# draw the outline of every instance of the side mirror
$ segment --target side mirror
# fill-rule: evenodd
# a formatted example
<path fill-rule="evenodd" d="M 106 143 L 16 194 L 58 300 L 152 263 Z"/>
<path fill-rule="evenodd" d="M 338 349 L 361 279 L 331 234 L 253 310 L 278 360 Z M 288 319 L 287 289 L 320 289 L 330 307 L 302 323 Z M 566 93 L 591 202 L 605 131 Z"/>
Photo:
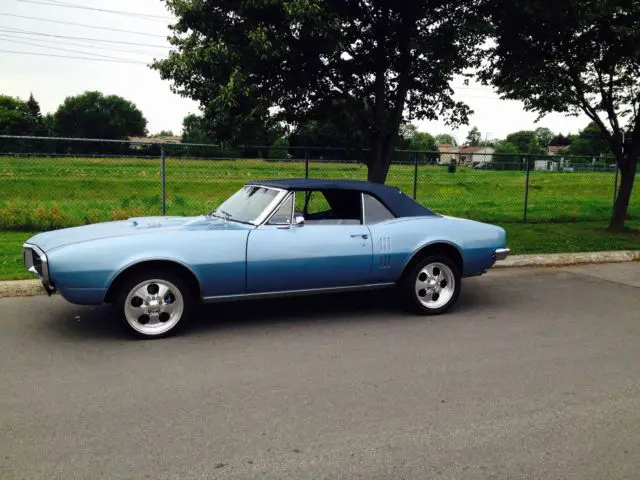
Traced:
<path fill-rule="evenodd" d="M 305 222 L 304 216 L 300 215 L 296 215 L 294 220 L 294 224 L 297 226 L 303 226 Z"/>

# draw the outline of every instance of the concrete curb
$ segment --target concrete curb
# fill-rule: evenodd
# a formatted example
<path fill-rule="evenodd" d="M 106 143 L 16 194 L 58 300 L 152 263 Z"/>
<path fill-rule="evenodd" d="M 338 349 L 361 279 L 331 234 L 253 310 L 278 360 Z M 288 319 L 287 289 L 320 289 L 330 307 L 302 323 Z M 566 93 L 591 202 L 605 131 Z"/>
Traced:
<path fill-rule="evenodd" d="M 24 297 L 40 295 L 46 295 L 46 292 L 39 280 L 20 280 L 16 281 L 6 281 L 0 282 L 0 298 L 11 297 Z"/>
<path fill-rule="evenodd" d="M 627 250 L 623 251 L 584 252 L 574 253 L 542 254 L 518 255 L 511 256 L 504 260 L 496 262 L 494 268 L 538 267 L 556 267 L 587 264 L 617 263 L 624 262 L 640 261 L 640 250 Z"/>
<path fill-rule="evenodd" d="M 620 263 L 625 262 L 640 261 L 640 250 L 628 250 L 626 251 L 615 251 L 593 252 L 546 254 L 515 255 L 501 261 L 496 262 L 494 268 L 550 267 L 557 267 L 586 264 Z M 39 280 L 0 281 L 0 298 L 11 297 L 24 297 L 42 295 L 47 294 Z"/>

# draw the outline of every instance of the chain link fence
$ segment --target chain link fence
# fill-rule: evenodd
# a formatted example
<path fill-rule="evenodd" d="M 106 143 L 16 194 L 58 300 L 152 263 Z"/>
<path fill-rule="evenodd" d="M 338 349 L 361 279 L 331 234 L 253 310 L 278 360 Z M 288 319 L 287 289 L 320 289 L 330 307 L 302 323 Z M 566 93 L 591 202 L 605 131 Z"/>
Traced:
<path fill-rule="evenodd" d="M 36 231 L 149 215 L 196 215 L 209 212 L 246 182 L 264 179 L 282 178 L 367 179 L 367 150 L 293 146 L 272 147 L 256 146 L 225 148 L 215 145 L 130 141 L 0 136 L 0 229 Z M 451 153 L 398 150 L 394 152 L 386 183 L 397 187 L 423 204 L 440 213 L 496 223 L 538 222 L 606 221 L 610 216 L 619 179 L 613 158 L 502 154 L 485 151 Z M 635 188 L 629 216 L 640 218 L 640 188 Z"/>

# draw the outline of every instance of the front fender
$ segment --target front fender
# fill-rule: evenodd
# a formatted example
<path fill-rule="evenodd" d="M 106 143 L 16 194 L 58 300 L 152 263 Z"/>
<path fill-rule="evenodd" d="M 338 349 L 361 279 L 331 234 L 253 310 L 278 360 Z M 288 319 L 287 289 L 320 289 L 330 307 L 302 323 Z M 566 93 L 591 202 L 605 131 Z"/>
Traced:
<path fill-rule="evenodd" d="M 166 233 L 156 236 L 145 235 L 95 240 L 59 248 L 50 252 L 49 259 L 52 280 L 64 296 L 65 290 L 90 289 L 102 292 L 102 298 L 115 278 L 125 270 L 141 262 L 163 260 L 178 263 L 191 271 L 200 284 L 202 296 L 208 296 L 244 293 L 246 286 L 246 240 L 249 230 L 231 230 L 227 231 L 187 231 Z"/>

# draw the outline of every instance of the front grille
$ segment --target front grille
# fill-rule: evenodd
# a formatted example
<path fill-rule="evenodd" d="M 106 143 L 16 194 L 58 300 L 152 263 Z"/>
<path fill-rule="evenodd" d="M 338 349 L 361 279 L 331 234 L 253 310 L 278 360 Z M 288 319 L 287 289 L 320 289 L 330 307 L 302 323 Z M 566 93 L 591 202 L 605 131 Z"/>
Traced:
<path fill-rule="evenodd" d="M 28 270 L 32 267 L 35 268 L 36 272 L 42 277 L 44 276 L 44 271 L 42 259 L 38 253 L 33 249 L 29 247 L 25 247 L 23 256 L 25 265 Z"/>
<path fill-rule="evenodd" d="M 41 275 L 43 274 L 42 263 L 42 261 L 40 257 L 36 252 L 32 250 L 34 267 L 35 267 L 37 272 Z"/>

